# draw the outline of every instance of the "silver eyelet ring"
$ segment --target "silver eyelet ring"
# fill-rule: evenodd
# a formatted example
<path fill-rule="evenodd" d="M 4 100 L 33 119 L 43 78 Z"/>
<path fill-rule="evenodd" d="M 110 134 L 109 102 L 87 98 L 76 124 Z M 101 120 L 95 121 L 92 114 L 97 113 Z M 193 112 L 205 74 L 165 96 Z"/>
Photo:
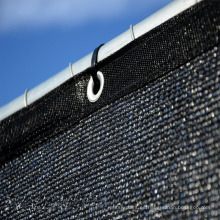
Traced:
<path fill-rule="evenodd" d="M 98 100 L 102 93 L 104 86 L 104 77 L 102 73 L 103 72 L 98 71 L 97 74 L 97 78 L 99 79 L 100 83 L 100 87 L 98 92 L 96 93 L 98 94 L 94 94 L 93 90 L 94 86 L 94 81 L 92 75 L 90 78 L 87 88 L 87 96 L 90 102 L 96 102 Z"/>

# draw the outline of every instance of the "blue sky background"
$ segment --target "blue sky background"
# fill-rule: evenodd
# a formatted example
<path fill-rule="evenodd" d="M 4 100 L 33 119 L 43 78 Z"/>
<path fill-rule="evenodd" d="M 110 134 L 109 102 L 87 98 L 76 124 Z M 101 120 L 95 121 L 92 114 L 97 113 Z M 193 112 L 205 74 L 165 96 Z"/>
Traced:
<path fill-rule="evenodd" d="M 171 0 L 0 0 L 0 107 L 22 94 L 28 88 L 32 88 L 49 78 L 68 66 L 70 62 L 75 62 L 91 52 L 102 43 L 106 43 L 123 32 L 129 29 L 130 24 L 134 25 L 138 23 L 171 2 Z"/>

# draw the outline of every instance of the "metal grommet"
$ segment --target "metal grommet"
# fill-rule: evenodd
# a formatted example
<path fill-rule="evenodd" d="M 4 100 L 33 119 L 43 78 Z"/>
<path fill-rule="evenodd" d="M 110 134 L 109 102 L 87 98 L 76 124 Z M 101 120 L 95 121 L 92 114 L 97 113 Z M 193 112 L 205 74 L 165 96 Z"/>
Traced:
<path fill-rule="evenodd" d="M 27 96 L 29 89 L 26 89 L 25 93 L 24 94 L 24 106 L 27 107 L 28 105 L 27 100 Z"/>
<path fill-rule="evenodd" d="M 98 100 L 102 93 L 104 85 L 104 77 L 102 73 L 103 72 L 98 71 L 97 66 L 98 58 L 98 54 L 99 50 L 103 44 L 100 45 L 100 46 L 95 49 L 92 55 L 91 60 L 91 65 L 90 72 L 91 70 L 91 75 L 87 88 L 87 96 L 90 102 L 95 102 Z M 99 89 L 97 93 L 94 93 L 94 90 L 98 88 L 97 87 L 99 84 Z"/>
<path fill-rule="evenodd" d="M 90 78 L 87 88 L 87 96 L 90 102 L 96 102 L 98 100 L 102 93 L 104 86 L 104 77 L 102 73 L 103 72 L 98 71 L 97 74 L 97 78 L 99 79 L 100 83 L 100 87 L 98 92 L 96 93 L 98 94 L 94 94 L 93 90 L 94 88 L 94 81 L 92 75 Z"/>

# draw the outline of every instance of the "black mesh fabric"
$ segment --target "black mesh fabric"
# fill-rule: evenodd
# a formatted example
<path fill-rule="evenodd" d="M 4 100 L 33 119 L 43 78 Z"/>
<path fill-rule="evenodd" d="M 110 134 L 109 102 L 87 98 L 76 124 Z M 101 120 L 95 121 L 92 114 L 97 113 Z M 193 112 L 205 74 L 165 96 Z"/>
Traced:
<path fill-rule="evenodd" d="M 102 62 L 98 65 L 105 77 L 105 88 L 97 103 L 89 103 L 86 96 L 86 89 L 90 73 L 89 69 L 70 80 L 35 103 L 9 117 L 1 122 L 0 143 L 0 214 L 3 219 L 104 219 L 182 219 L 186 218 L 197 219 L 220 218 L 220 75 L 220 58 L 219 33 L 220 29 L 219 6 L 218 1 L 204 1 L 153 30 Z"/>

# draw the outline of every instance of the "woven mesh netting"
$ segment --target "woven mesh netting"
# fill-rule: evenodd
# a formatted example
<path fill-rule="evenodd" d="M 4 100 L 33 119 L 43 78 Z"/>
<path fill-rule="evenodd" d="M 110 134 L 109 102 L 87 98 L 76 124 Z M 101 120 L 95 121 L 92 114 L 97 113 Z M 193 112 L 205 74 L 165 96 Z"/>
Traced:
<path fill-rule="evenodd" d="M 53 218 L 61 216 L 82 218 L 115 217 L 119 218 L 138 217 L 177 217 L 195 217 L 202 218 L 210 216 L 219 216 L 220 201 L 219 196 L 220 148 L 219 144 L 220 138 L 219 122 L 220 118 L 220 91 L 219 87 L 220 69 L 217 64 L 219 57 L 219 48 L 215 48 L 173 72 L 167 76 L 101 109 L 80 122 L 77 126 L 25 153 L 9 162 L 5 163 L 0 172 L 1 178 L 1 184 L 0 188 L 2 193 L 1 207 L 3 216 L 7 216 L 25 218 L 30 217 Z"/>
<path fill-rule="evenodd" d="M 4 219 L 156 219 L 212 219 L 220 219 L 220 62 L 219 29 L 214 29 L 213 22 L 218 20 L 213 14 L 212 23 L 210 17 L 203 12 L 205 3 L 186 14 L 183 20 L 189 15 L 193 18 L 192 14 L 197 11 L 207 17 L 207 24 L 211 27 L 206 36 L 211 36 L 206 45 L 197 42 L 205 39 L 201 38 L 192 39 L 191 45 L 194 41 L 198 43 L 202 52 L 185 49 L 177 65 L 165 63 L 163 67 L 164 72 L 151 80 L 147 82 L 136 84 L 139 88 L 122 88 L 127 93 L 120 97 L 115 95 L 113 100 L 110 95 L 103 94 L 105 102 L 109 96 L 111 100 L 108 104 L 95 104 L 97 108 L 90 112 L 92 104 L 88 102 L 87 97 L 83 95 L 89 78 L 86 74 L 58 89 L 48 98 L 39 101 L 45 104 L 39 107 L 33 106 L 2 122 L 2 142 L 0 166 L 0 216 Z M 56 108 L 52 110 L 41 107 L 52 99 Z M 102 68 L 106 79 L 108 68 L 112 69 L 112 62 Z M 74 92 L 78 94 L 77 100 L 70 104 L 68 110 L 66 103 L 71 103 Z M 135 74 L 148 74 L 145 67 L 140 68 Z M 144 53 L 142 48 L 138 64 L 147 57 L 141 57 Z M 26 133 L 25 126 L 29 129 L 34 127 L 32 134 Z M 77 108 L 81 111 L 78 115 L 70 116 Z M 143 41 L 139 43 L 145 48 L 148 41 Z M 133 78 L 127 79 L 131 75 L 126 75 L 124 84 Z M 20 138 L 9 139 L 11 132 L 15 136 Z M 65 117 L 60 117 L 68 111 L 72 113 Z M 57 117 L 53 124 L 53 113 Z M 127 73 L 122 70 L 120 77 Z M 47 121 L 41 119 L 48 115 Z M 112 91 L 119 89 L 112 86 Z M 37 115 L 38 110 L 44 113 Z M 189 57 L 187 63 L 184 56 Z M 115 63 L 123 61 L 116 59 Z M 198 26 L 194 26 L 195 33 Z M 130 68 L 135 68 L 133 63 Z M 192 57 L 187 54 L 192 53 Z"/>

